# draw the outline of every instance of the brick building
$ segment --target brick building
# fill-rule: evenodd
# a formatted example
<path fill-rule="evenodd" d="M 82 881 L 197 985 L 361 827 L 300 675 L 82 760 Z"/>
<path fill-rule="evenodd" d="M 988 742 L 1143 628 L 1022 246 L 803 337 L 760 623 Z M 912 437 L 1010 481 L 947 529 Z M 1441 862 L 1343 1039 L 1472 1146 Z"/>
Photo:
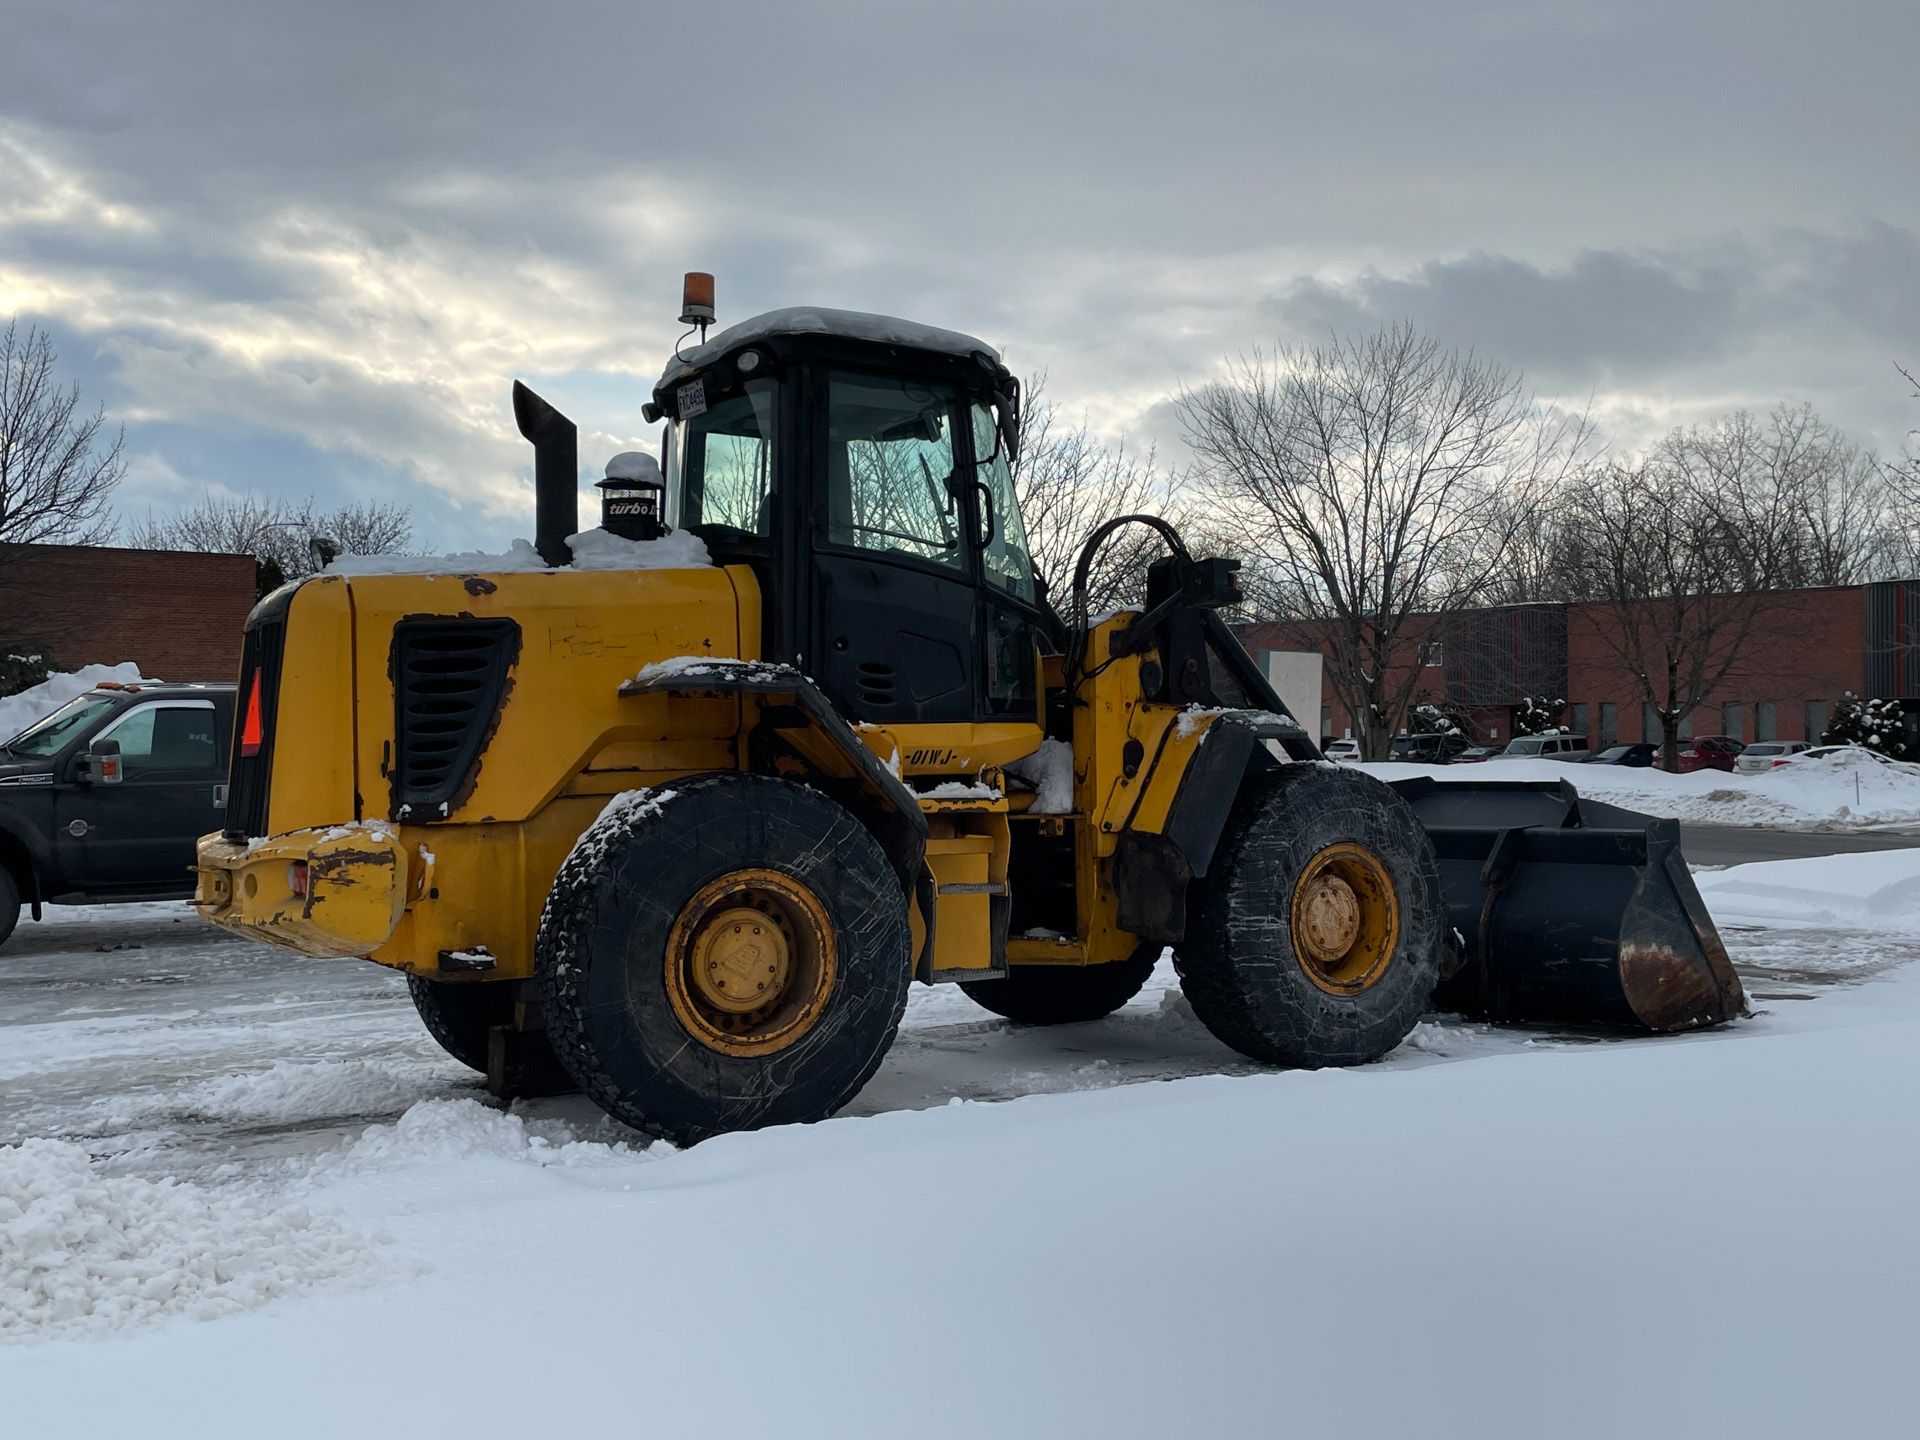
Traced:
<path fill-rule="evenodd" d="M 255 600 L 256 568 L 251 556 L 157 551 L 109 547 L 48 545 L 0 545 L 0 646 L 10 653 L 38 653 L 66 667 L 134 661 L 145 675 L 180 682 L 231 680 L 238 673 L 243 623 Z"/>
<path fill-rule="evenodd" d="M 1608 605 L 1545 602 L 1414 618 L 1395 661 L 1395 670 L 1422 669 L 1414 699 L 1442 704 L 1469 720 L 1475 742 L 1499 744 L 1513 735 L 1513 711 L 1529 697 L 1565 699 L 1564 724 L 1595 747 L 1660 739 L 1657 719 L 1646 704 L 1639 681 L 1616 651 L 1619 620 Z M 1753 627 L 1724 680 L 1679 727 L 1681 736 L 1724 734 L 1746 742 L 1769 739 L 1817 739 L 1843 694 L 1907 702 L 1909 726 L 1920 732 L 1920 580 L 1789 591 L 1770 599 L 1764 621 Z M 1295 649 L 1314 638 L 1297 623 L 1247 626 L 1241 637 L 1259 659 L 1265 651 Z M 1323 685 L 1320 733 L 1336 737 L 1358 731 L 1328 682 Z"/>

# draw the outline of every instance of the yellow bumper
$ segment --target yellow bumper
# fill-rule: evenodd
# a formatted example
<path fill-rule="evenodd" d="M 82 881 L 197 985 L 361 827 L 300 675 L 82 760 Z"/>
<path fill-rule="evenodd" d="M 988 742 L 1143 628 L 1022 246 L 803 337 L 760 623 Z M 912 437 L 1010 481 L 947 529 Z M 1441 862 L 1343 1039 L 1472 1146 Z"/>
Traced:
<path fill-rule="evenodd" d="M 195 907 L 216 924 L 314 957 L 367 956 L 387 941 L 404 913 L 409 894 L 409 853 L 393 826 L 366 824 L 298 830 L 263 840 L 232 842 L 217 833 L 199 839 Z"/>

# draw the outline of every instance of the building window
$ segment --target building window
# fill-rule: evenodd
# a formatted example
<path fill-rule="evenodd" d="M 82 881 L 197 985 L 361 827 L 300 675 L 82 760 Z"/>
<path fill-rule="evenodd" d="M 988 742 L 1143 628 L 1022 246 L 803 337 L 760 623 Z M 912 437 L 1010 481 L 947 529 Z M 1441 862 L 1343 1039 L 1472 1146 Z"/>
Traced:
<path fill-rule="evenodd" d="M 1588 734 L 1588 706 L 1583 703 L 1571 705 L 1570 710 L 1569 728 L 1572 734 L 1584 736 Z"/>
<path fill-rule="evenodd" d="M 1664 737 L 1658 713 L 1652 702 L 1643 702 L 1643 741 L 1647 743 L 1662 743 Z"/>
<path fill-rule="evenodd" d="M 1437 639 L 1430 639 L 1423 643 L 1421 651 L 1422 665 L 1426 667 L 1440 667 L 1444 665 L 1444 642 Z"/>
<path fill-rule="evenodd" d="M 1743 706 L 1735 701 L 1722 705 L 1722 734 L 1737 741 L 1744 740 L 1744 713 Z"/>
<path fill-rule="evenodd" d="M 1330 707 L 1322 707 L 1320 713 L 1320 736 L 1331 738 L 1332 713 Z"/>
<path fill-rule="evenodd" d="M 1693 735 L 1693 724 L 1694 712 L 1690 711 L 1677 722 L 1677 736 L 1681 739 L 1691 739 Z"/>
<path fill-rule="evenodd" d="M 1599 748 L 1604 749 L 1612 747 L 1618 743 L 1618 704 L 1613 702 L 1602 702 L 1599 706 Z"/>
<path fill-rule="evenodd" d="M 1762 701 L 1755 705 L 1755 741 L 1772 741 L 1777 739 L 1776 702 Z"/>
<path fill-rule="evenodd" d="M 1826 701 L 1807 701 L 1805 707 L 1807 740 L 1818 742 L 1824 734 L 1829 720 L 1829 707 Z"/>

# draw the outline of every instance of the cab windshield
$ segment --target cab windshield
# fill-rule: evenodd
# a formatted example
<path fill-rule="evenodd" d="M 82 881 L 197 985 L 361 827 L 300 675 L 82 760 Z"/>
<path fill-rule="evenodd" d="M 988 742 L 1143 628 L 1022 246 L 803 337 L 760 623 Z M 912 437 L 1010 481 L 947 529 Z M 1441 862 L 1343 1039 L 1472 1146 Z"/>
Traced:
<path fill-rule="evenodd" d="M 111 699 L 89 696 L 80 696 L 33 724 L 0 747 L 18 755 L 53 756 L 77 733 L 107 711 L 114 703 Z"/>

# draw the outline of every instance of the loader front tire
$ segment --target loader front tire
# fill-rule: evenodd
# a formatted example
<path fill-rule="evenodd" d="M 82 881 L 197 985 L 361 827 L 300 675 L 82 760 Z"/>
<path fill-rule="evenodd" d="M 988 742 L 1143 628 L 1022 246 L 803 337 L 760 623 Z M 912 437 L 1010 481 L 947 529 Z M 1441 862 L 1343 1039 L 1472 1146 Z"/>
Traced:
<path fill-rule="evenodd" d="M 1195 882 L 1186 937 L 1174 950 L 1183 990 L 1202 1023 L 1228 1046 L 1262 1063 L 1308 1068 L 1366 1063 L 1393 1051 L 1426 1011 L 1439 977 L 1447 929 L 1432 845 L 1410 806 L 1389 788 L 1361 773 L 1331 766 L 1296 764 L 1248 780 L 1205 878 Z"/>
<path fill-rule="evenodd" d="M 1145 946 L 1125 961 L 1085 966 L 1028 965 L 1011 967 L 1005 979 L 960 982 L 960 989 L 979 1005 L 1018 1024 L 1041 1026 L 1088 1022 L 1100 1019 L 1125 1006 L 1145 985 L 1159 957 L 1161 946 Z"/>
<path fill-rule="evenodd" d="M 725 773 L 677 783 L 610 807 L 562 865 L 541 918 L 535 972 L 550 1035 L 561 1062 L 590 1097 L 623 1123 L 683 1145 L 726 1132 L 826 1119 L 854 1097 L 878 1068 L 898 1028 L 912 974 L 906 894 L 880 843 L 851 813 L 816 790 L 769 777 Z"/>

